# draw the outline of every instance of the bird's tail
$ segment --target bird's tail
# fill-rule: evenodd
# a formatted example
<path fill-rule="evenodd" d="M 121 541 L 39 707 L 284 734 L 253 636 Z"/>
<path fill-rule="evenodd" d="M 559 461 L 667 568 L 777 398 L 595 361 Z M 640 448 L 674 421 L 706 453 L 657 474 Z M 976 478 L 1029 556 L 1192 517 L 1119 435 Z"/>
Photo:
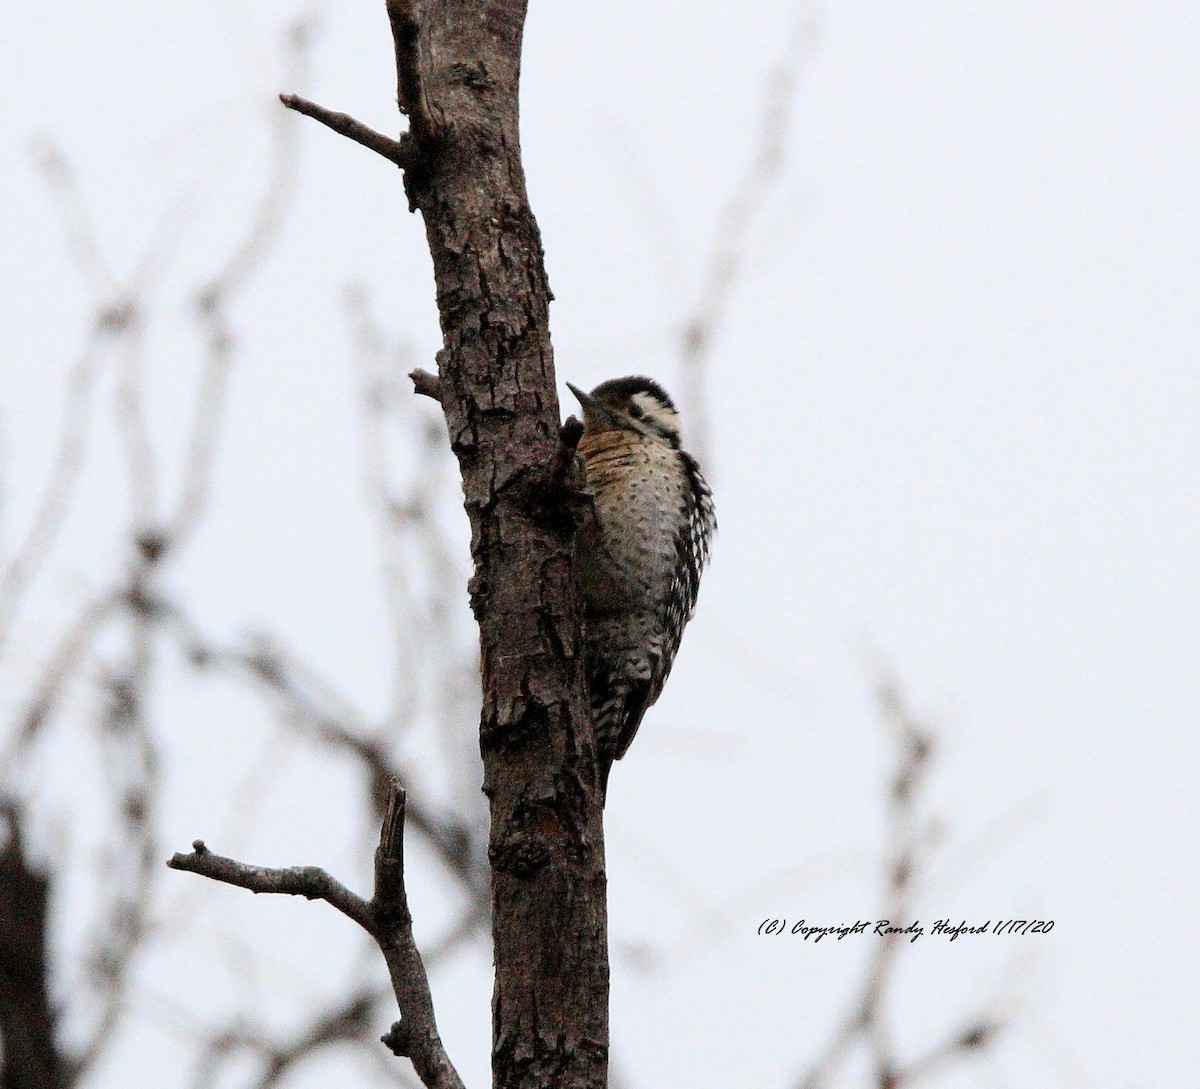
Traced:
<path fill-rule="evenodd" d="M 624 756 L 631 744 L 647 708 L 649 684 L 639 678 L 631 683 L 627 681 L 610 687 L 593 709 L 596 733 L 595 738 L 602 804 L 606 801 L 608 779 L 614 762 Z"/>
<path fill-rule="evenodd" d="M 605 805 L 607 796 L 607 788 L 609 777 L 613 763 L 612 754 L 598 754 L 598 772 L 602 809 Z"/>

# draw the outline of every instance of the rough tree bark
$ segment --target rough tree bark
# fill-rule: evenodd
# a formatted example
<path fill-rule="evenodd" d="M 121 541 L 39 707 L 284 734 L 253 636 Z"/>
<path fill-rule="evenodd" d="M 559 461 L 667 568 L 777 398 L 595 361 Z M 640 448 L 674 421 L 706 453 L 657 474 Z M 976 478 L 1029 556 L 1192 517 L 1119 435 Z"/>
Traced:
<path fill-rule="evenodd" d="M 526 194 L 518 134 L 518 90 L 525 3 L 443 0 L 419 8 L 394 0 L 388 5 L 396 40 L 399 102 L 408 116 L 416 160 L 404 177 L 410 201 L 423 215 L 435 272 L 444 348 L 438 356 L 441 399 L 460 466 L 476 571 L 470 592 L 481 635 L 483 694 L 480 737 L 490 806 L 494 952 L 493 1081 L 499 1087 L 600 1087 L 606 1085 L 608 976 L 603 835 L 589 720 L 577 666 L 580 628 L 572 566 L 572 524 L 555 469 L 559 443 L 559 415 L 548 321 L 549 290 L 538 228 Z"/>
<path fill-rule="evenodd" d="M 499 1089 L 599 1089 L 607 1084 L 608 966 L 603 828 L 590 725 L 579 666 L 580 624 L 572 562 L 574 527 L 565 469 L 577 431 L 560 429 L 548 319 L 549 291 L 540 236 L 526 193 L 519 143 L 518 94 L 525 1 L 516 0 L 387 0 L 395 47 L 399 104 L 410 129 L 398 142 L 293 95 L 283 101 L 401 165 L 410 208 L 422 214 L 433 261 L 444 346 L 438 356 L 438 377 L 414 374 L 418 389 L 440 399 L 462 476 L 475 570 L 469 589 L 481 636 L 483 692 L 480 738 L 490 807 L 494 957 L 493 1084 Z"/>

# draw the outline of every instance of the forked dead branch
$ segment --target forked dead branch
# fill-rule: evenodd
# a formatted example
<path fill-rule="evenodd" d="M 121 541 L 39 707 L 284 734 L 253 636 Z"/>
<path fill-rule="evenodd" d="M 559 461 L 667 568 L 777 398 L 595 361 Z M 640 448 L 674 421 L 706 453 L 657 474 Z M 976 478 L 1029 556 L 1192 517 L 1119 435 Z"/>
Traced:
<path fill-rule="evenodd" d="M 202 841 L 196 841 L 190 854 L 176 853 L 168 863 L 170 867 L 265 894 L 298 895 L 327 902 L 363 928 L 375 940 L 386 961 L 401 1018 L 383 1039 L 396 1055 L 410 1057 L 418 1074 L 429 1089 L 463 1089 L 462 1081 L 446 1053 L 437 1028 L 425 966 L 414 941 L 404 876 L 404 838 L 406 795 L 398 783 L 392 781 L 375 861 L 375 887 L 371 900 L 363 900 L 321 868 L 308 866 L 283 869 L 254 866 L 211 853 Z"/>

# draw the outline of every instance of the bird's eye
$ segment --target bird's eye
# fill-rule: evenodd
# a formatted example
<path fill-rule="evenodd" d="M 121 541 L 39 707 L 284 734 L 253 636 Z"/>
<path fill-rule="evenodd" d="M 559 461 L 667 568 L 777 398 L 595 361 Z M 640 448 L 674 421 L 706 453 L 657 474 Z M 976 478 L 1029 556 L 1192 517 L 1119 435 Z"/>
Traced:
<path fill-rule="evenodd" d="M 645 414 L 643 409 L 637 403 L 632 403 L 629 409 L 629 413 L 633 418 L 638 419 L 642 418 Z"/>

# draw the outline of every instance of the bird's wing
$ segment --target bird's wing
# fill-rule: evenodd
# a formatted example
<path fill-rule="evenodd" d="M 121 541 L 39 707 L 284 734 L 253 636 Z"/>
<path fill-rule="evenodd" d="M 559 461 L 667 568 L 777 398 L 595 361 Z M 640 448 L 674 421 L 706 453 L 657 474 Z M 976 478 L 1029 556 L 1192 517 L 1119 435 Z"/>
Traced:
<path fill-rule="evenodd" d="M 665 606 L 663 627 L 664 639 L 662 654 L 652 680 L 647 706 L 652 705 L 658 698 L 669 674 L 681 641 L 683 629 L 695 611 L 701 574 L 708 560 L 712 538 L 716 530 L 716 520 L 711 491 L 704 479 L 696 461 L 682 450 L 680 454 L 688 481 L 685 497 L 685 517 L 675 539 L 676 560 Z"/>

